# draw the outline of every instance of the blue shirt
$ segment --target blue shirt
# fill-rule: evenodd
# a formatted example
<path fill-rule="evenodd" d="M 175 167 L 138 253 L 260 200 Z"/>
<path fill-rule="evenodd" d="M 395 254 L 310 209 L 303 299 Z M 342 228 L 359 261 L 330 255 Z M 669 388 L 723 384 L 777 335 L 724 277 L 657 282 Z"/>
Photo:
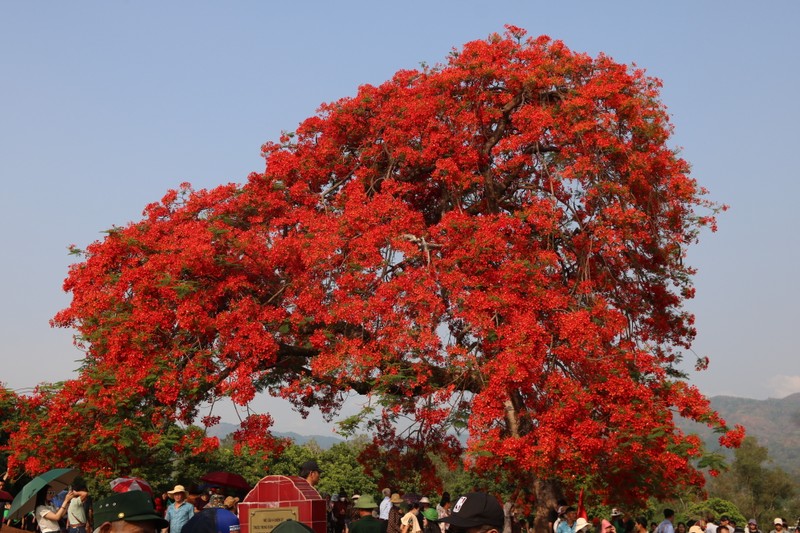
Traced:
<path fill-rule="evenodd" d="M 194 516 L 194 506 L 190 503 L 185 501 L 177 508 L 174 503 L 169 505 L 166 513 L 165 518 L 169 523 L 169 529 L 170 533 L 180 533 L 183 526 Z"/>
<path fill-rule="evenodd" d="M 574 523 L 572 527 L 568 524 L 566 520 L 562 519 L 562 520 L 558 525 L 556 532 L 557 533 L 575 533 L 574 530 Z"/>

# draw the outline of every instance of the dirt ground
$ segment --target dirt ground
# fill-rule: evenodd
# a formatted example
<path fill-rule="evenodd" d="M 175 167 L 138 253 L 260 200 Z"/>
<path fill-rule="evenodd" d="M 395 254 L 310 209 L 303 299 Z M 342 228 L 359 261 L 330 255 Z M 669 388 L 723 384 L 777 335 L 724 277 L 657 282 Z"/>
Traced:
<path fill-rule="evenodd" d="M 2 532 L 5 533 L 30 533 L 30 532 L 20 529 L 12 527 L 7 525 L 3 525 L 2 528 Z"/>

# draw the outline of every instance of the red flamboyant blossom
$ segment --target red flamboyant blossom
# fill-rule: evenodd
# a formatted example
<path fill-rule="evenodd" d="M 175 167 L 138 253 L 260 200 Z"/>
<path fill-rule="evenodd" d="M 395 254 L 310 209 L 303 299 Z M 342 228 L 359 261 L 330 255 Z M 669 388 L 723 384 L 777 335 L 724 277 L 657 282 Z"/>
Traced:
<path fill-rule="evenodd" d="M 113 230 L 86 249 L 83 261 L 72 266 L 65 287 L 73 302 L 53 319 L 56 326 L 75 328 L 86 356 L 79 378 L 47 400 L 57 435 L 71 444 L 82 467 L 101 468 L 113 453 L 125 454 L 134 428 L 152 443 L 166 423 L 194 421 L 199 403 L 225 396 L 244 405 L 262 390 L 291 399 L 301 412 L 315 405 L 333 418 L 348 392 L 368 395 L 373 403 L 363 420 L 381 447 L 368 448 L 366 462 L 379 456 L 386 476 L 433 452 L 458 458 L 461 446 L 446 430 L 458 424 L 469 429 L 467 466 L 491 475 L 512 477 L 535 498 L 539 517 L 560 491 L 580 485 L 621 502 L 668 495 L 682 484 L 703 482 L 692 462 L 703 452 L 700 440 L 677 429 L 672 418 L 678 414 L 719 429 L 724 445 L 737 446 L 743 430 L 730 430 L 675 366 L 695 336 L 692 317 L 682 305 L 694 293 L 684 252 L 704 226 L 713 229 L 716 206 L 689 174 L 689 165 L 667 145 L 671 130 L 656 79 L 603 55 L 592 59 L 546 37 L 526 39 L 522 30 L 510 26 L 506 35 L 468 43 L 439 67 L 400 71 L 382 86 L 363 85 L 355 96 L 327 104 L 279 142 L 264 145 L 265 171 L 250 175 L 246 184 L 196 191 L 185 185 L 145 209 L 143 220 Z M 15 436 L 13 462 L 26 464 L 45 456 L 47 444 L 34 416 Z M 245 423 L 236 438 L 251 448 L 270 447 L 268 418 Z M 401 432 L 392 423 L 405 416 L 416 423 Z M 87 443 L 70 429 L 88 429 Z"/>

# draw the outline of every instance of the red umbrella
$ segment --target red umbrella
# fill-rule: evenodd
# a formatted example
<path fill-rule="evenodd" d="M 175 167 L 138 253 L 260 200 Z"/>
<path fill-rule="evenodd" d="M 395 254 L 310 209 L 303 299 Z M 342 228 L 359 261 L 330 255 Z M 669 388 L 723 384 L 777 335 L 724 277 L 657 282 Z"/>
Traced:
<path fill-rule="evenodd" d="M 239 474 L 221 471 L 217 471 L 213 472 L 210 472 L 199 479 L 211 485 L 212 485 L 241 490 L 250 490 L 252 486 Z"/>
<path fill-rule="evenodd" d="M 153 490 L 149 484 L 144 480 L 140 478 L 130 477 L 121 477 L 115 479 L 110 482 L 111 489 L 115 492 L 122 493 L 135 490 L 143 491 L 149 493 L 152 497 L 153 493 Z"/>

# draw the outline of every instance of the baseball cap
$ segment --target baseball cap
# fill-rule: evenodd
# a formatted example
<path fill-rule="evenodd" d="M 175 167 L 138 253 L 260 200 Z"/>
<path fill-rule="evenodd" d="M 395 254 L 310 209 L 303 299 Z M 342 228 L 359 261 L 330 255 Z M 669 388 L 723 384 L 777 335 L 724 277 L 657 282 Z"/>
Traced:
<path fill-rule="evenodd" d="M 494 526 L 499 529 L 503 527 L 504 523 L 504 511 L 496 498 L 486 493 L 478 492 L 474 492 L 460 497 L 455 503 L 449 516 L 441 518 L 441 522 L 450 523 L 457 527 L 468 528 L 486 525 Z"/>
<path fill-rule="evenodd" d="M 780 518 L 775 518 L 773 522 L 774 525 L 779 525 L 777 524 L 783 525 L 783 520 Z"/>

